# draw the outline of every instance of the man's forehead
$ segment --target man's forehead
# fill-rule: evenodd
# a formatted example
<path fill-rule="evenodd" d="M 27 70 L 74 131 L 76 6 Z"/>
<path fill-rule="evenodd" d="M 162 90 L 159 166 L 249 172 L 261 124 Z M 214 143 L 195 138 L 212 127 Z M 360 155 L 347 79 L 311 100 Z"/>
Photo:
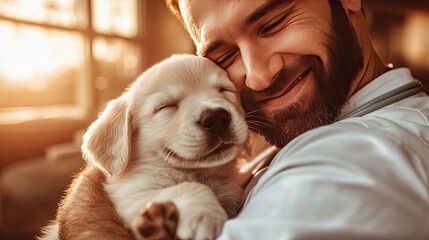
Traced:
<path fill-rule="evenodd" d="M 206 46 L 208 42 L 215 41 L 218 37 L 218 35 L 222 35 L 226 33 L 225 23 L 233 21 L 237 14 L 239 9 L 233 9 L 240 0 L 180 0 L 180 7 L 185 24 L 197 48 L 199 54 Z M 246 6 L 250 2 L 246 1 Z"/>
<path fill-rule="evenodd" d="M 196 12 L 195 8 L 199 7 L 198 6 L 197 1 L 193 0 L 180 0 L 179 3 L 180 12 L 181 12 L 185 25 L 195 44 L 197 45 L 198 42 L 200 42 L 200 34 L 201 36 L 199 24 L 197 20 Z"/>

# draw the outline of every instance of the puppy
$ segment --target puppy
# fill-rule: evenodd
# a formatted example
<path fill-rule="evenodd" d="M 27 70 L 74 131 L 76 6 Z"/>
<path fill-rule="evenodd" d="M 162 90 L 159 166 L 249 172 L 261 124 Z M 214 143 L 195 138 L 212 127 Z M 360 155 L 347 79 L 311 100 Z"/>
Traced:
<path fill-rule="evenodd" d="M 224 71 L 209 60 L 191 55 L 174 55 L 146 70 L 133 84 L 130 88 L 119 97 L 109 102 L 105 110 L 89 128 L 84 136 L 82 148 L 83 155 L 88 165 L 73 182 L 59 208 L 56 221 L 46 228 L 44 235 L 39 239 L 94 239 L 128 239 L 132 236 L 136 239 L 213 239 L 219 234 L 225 221 L 236 215 L 241 203 L 242 190 L 235 178 L 237 171 L 237 156 L 245 144 L 248 136 L 248 129 L 236 89 Z"/>

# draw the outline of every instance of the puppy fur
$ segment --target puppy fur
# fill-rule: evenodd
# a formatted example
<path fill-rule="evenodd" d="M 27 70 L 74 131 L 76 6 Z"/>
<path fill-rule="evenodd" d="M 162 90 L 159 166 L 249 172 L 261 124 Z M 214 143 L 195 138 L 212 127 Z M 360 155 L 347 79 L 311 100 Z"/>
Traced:
<path fill-rule="evenodd" d="M 109 102 L 106 108 L 96 121 L 89 127 L 84 137 L 82 151 L 88 166 L 74 179 L 59 207 L 56 220 L 45 228 L 42 239 L 149 239 L 138 232 L 144 222 L 142 217 L 148 204 L 172 202 L 176 206 L 178 213 L 177 237 L 181 239 L 213 239 L 220 233 L 223 223 L 230 217 L 235 217 L 240 206 L 242 190 L 235 178 L 237 171 L 237 156 L 244 146 L 248 136 L 248 129 L 236 90 L 224 71 L 209 60 L 191 55 L 174 55 L 146 70 L 121 96 Z"/>

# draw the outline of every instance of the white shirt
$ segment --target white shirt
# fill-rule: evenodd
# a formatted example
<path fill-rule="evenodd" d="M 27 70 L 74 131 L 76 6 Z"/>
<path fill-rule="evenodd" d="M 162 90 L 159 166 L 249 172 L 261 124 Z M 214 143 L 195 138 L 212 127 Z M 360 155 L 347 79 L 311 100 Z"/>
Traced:
<path fill-rule="evenodd" d="M 413 96 L 361 117 L 350 118 L 306 132 L 292 141 L 280 151 L 249 194 L 242 210 L 237 217 L 226 222 L 219 239 L 267 239 L 271 240 L 286 239 L 429 239 L 429 97 L 422 92 Z M 352 96 L 341 115 L 345 114 L 376 97 L 390 90 L 414 81 L 408 69 L 403 68 L 390 71 L 376 79 Z"/>

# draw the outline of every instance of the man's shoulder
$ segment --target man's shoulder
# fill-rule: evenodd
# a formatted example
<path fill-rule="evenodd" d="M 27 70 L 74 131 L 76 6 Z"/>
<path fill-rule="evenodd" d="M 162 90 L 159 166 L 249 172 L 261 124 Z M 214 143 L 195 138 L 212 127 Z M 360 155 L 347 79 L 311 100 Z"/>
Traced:
<path fill-rule="evenodd" d="M 406 107 L 401 105 L 381 110 L 377 113 L 370 114 L 366 116 L 347 119 L 336 122 L 332 124 L 311 130 L 303 134 L 292 141 L 279 152 L 278 158 L 302 157 L 312 155 L 312 157 L 325 156 L 345 160 L 363 157 L 369 159 L 391 159 L 393 155 L 407 157 L 414 155 L 420 158 L 425 159 L 429 152 L 427 148 L 429 144 L 429 132 L 428 109 L 413 108 L 408 105 Z"/>
<path fill-rule="evenodd" d="M 405 99 L 396 103 L 387 106 L 361 117 L 356 117 L 340 120 L 334 123 L 314 130 L 308 134 L 325 135 L 330 135 L 337 136 L 351 134 L 356 134 L 353 139 L 358 140 L 357 136 L 365 135 L 386 137 L 391 136 L 396 138 L 407 135 L 419 135 L 429 142 L 429 97 L 425 94 L 420 94 L 420 96 Z"/>

